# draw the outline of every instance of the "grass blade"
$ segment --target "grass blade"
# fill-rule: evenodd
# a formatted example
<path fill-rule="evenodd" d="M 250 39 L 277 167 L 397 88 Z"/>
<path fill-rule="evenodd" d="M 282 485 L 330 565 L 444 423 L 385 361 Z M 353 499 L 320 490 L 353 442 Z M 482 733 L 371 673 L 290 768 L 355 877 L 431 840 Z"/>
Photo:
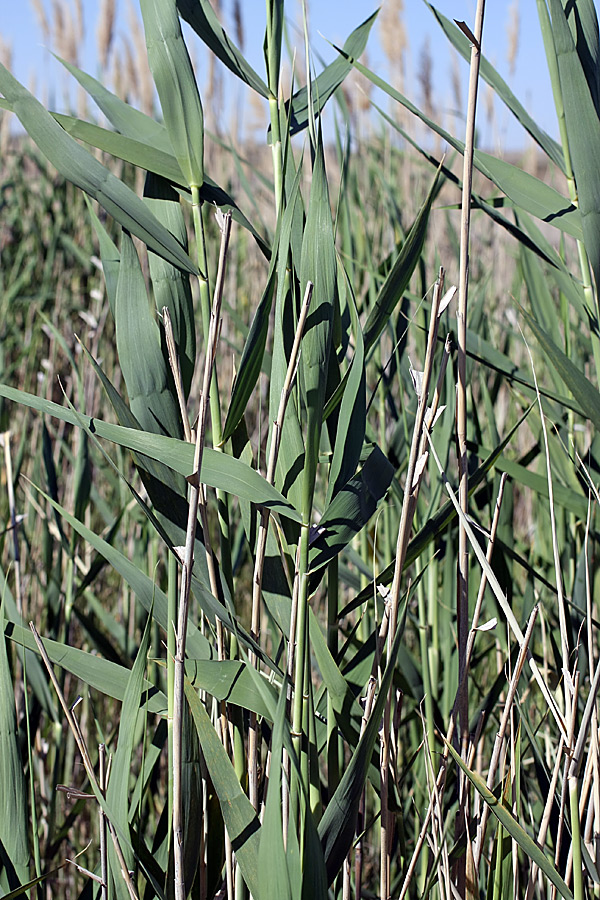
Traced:
<path fill-rule="evenodd" d="M 253 895 L 258 900 L 262 898 L 258 869 L 258 860 L 260 845 L 261 825 L 251 804 L 242 789 L 234 768 L 195 690 L 186 678 L 185 693 L 198 735 L 207 767 L 220 803 L 224 821 L 245 882 Z"/>
<path fill-rule="evenodd" d="M 595 149 L 600 143 L 600 121 L 572 35 L 560 0 L 550 0 L 549 5 L 551 11 L 553 31 L 558 63 L 571 159 L 576 182 L 585 245 L 596 281 L 596 286 L 600 285 L 600 161 Z"/>
<path fill-rule="evenodd" d="M 149 252 L 148 259 L 156 309 L 160 315 L 164 307 L 168 308 L 173 328 L 173 333 L 181 371 L 185 397 L 189 395 L 196 357 L 196 339 L 193 301 L 189 275 L 174 267 L 153 252 Z M 145 201 L 156 217 L 166 225 L 187 251 L 187 232 L 182 208 L 177 194 L 164 179 L 148 173 L 144 193 Z M 169 380 L 167 365 L 165 360 L 165 377 Z"/>
<path fill-rule="evenodd" d="M 431 205 L 440 187 L 439 172 L 434 179 L 428 194 L 415 219 L 390 272 L 380 290 L 363 329 L 364 337 L 365 354 L 368 354 L 378 339 L 407 287 L 421 255 L 425 238 Z"/>
<path fill-rule="evenodd" d="M 533 316 L 521 309 L 522 314 L 535 335 L 553 368 L 562 379 L 572 393 L 584 415 L 592 421 L 596 429 L 600 429 L 600 393 L 578 368 L 553 341 Z"/>
<path fill-rule="evenodd" d="M 180 14 L 208 47 L 223 63 L 229 70 L 262 96 L 268 100 L 269 94 L 267 86 L 246 60 L 240 50 L 235 46 L 222 27 L 220 22 L 208 0 L 177 0 L 177 7 Z"/>
<path fill-rule="evenodd" d="M 27 132 L 47 158 L 64 177 L 100 203 L 117 222 L 137 236 L 153 250 L 175 265 L 195 275 L 197 269 L 176 239 L 150 212 L 140 198 L 65 132 L 61 127 L 36 99 L 0 63 L 0 88 Z"/>
<path fill-rule="evenodd" d="M 117 350 L 128 394 L 131 411 L 144 430 L 181 438 L 183 430 L 176 399 L 170 389 L 167 366 L 163 355 L 159 330 L 155 317 L 151 313 L 143 274 L 131 237 L 124 231 L 121 243 L 121 257 L 115 309 L 115 323 Z"/>
<path fill-rule="evenodd" d="M 323 848 L 329 883 L 333 880 L 349 850 L 355 833 L 360 799 L 365 782 L 375 741 L 379 730 L 382 716 L 390 685 L 403 632 L 403 622 L 398 627 L 389 655 L 377 698 L 367 725 L 335 792 L 328 804 L 318 828 Z"/>
<path fill-rule="evenodd" d="M 344 44 L 343 48 L 346 58 L 339 58 L 327 66 L 311 84 L 310 96 L 312 103 L 312 113 L 309 107 L 309 94 L 306 87 L 301 88 L 291 99 L 291 112 L 289 108 L 290 100 L 286 104 L 286 113 L 290 118 L 290 134 L 294 135 L 302 131 L 308 126 L 309 114 L 319 115 L 330 97 L 334 94 L 352 69 L 352 60 L 360 57 L 366 46 L 370 31 L 378 14 L 378 9 L 351 33 Z"/>
<path fill-rule="evenodd" d="M 394 468 L 379 447 L 375 446 L 368 455 L 359 473 L 348 481 L 338 492 L 324 511 L 311 542 L 311 547 L 309 555 L 310 573 L 314 573 L 341 552 L 369 521 L 375 512 L 380 501 L 384 496 L 394 476 Z"/>
<path fill-rule="evenodd" d="M 544 852 L 527 833 L 512 815 L 487 787 L 484 780 L 477 774 L 469 769 L 451 744 L 445 743 L 450 753 L 504 828 L 518 844 L 527 857 L 535 862 L 540 869 L 550 880 L 564 900 L 573 900 L 573 895 L 553 865 Z"/>
<path fill-rule="evenodd" d="M 164 120 L 172 147 L 188 186 L 201 187 L 204 180 L 204 123 L 202 106 L 191 62 L 182 34 L 175 0 L 141 0 L 141 10 L 145 29 L 149 63 L 160 100 Z"/>
<path fill-rule="evenodd" d="M 493 89 L 519 122 L 547 155 L 564 173 L 565 167 L 562 147 L 542 129 L 537 124 L 514 95 L 510 88 L 491 63 L 482 54 L 480 62 L 480 75 Z M 469 41 L 460 29 L 431 4 L 424 0 L 447 37 L 454 47 L 467 62 L 470 60 L 471 46 Z"/>
<path fill-rule="evenodd" d="M 4 810 L 0 823 L 0 839 L 3 849 L 2 859 L 3 867 L 0 877 L 0 885 L 5 892 L 12 890 L 29 880 L 28 806 L 26 784 L 20 750 L 14 699 L 14 688 L 10 672 L 6 641 L 4 635 L 4 607 L 1 603 L 0 608 L 0 809 Z"/>
<path fill-rule="evenodd" d="M 204 452 L 201 473 L 201 481 L 208 486 L 221 489 L 288 517 L 293 521 L 300 522 L 300 514 L 285 497 L 255 470 L 241 461 L 207 447 Z M 167 437 L 107 423 L 95 418 L 84 417 L 92 432 L 131 450 L 155 459 L 186 477 L 193 472 L 194 445 Z M 82 423 L 77 413 L 52 402 L 0 383 L 0 396 L 53 416 L 71 424 L 81 427 Z"/>

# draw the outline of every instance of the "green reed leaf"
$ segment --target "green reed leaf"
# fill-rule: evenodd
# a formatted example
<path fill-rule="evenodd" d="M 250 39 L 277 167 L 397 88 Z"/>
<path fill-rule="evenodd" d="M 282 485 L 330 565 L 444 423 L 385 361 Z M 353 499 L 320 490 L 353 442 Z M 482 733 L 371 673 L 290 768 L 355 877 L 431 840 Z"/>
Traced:
<path fill-rule="evenodd" d="M 177 0 L 177 8 L 182 18 L 187 21 L 190 26 L 215 55 L 232 72 L 267 100 L 269 96 L 269 92 L 265 83 L 249 64 L 241 52 L 231 40 L 224 30 L 210 3 L 206 0 Z"/>
<path fill-rule="evenodd" d="M 183 38 L 175 0 L 141 0 L 141 9 L 146 35 L 148 61 L 159 96 L 164 120 L 172 147 L 188 186 L 200 187 L 204 180 L 204 121 L 201 101 L 190 58 Z"/>
<path fill-rule="evenodd" d="M 29 880 L 29 851 L 28 830 L 29 816 L 27 800 L 27 792 L 19 740 L 14 700 L 14 687 L 10 672 L 6 641 L 4 635 L 5 628 L 3 604 L 0 604 L 0 806 L 3 812 L 0 822 L 0 839 L 4 852 L 8 859 L 8 866 L 3 860 L 3 869 L 0 875 L 0 887 L 6 892 Z"/>
<path fill-rule="evenodd" d="M 529 860 L 535 862 L 538 867 L 550 880 L 564 900 L 573 900 L 573 895 L 541 847 L 531 838 L 506 807 L 495 796 L 488 788 L 484 780 L 476 773 L 469 769 L 451 744 L 445 743 L 457 763 L 501 824 L 516 842 Z"/>
<path fill-rule="evenodd" d="M 560 0 L 550 0 L 549 5 L 552 16 L 552 25 L 557 57 L 570 153 L 581 213 L 584 243 L 596 281 L 596 285 L 600 287 L 600 161 L 596 149 L 600 144 L 600 119 Z"/>
<path fill-rule="evenodd" d="M 425 239 L 431 206 L 440 186 L 440 176 L 437 172 L 426 198 L 417 215 L 390 271 L 376 298 L 363 329 L 365 354 L 368 354 L 380 336 L 408 285 L 421 255 Z"/>
<path fill-rule="evenodd" d="M 474 154 L 474 167 L 492 181 L 517 206 L 579 240 L 582 236 L 582 228 L 580 212 L 569 200 L 549 185 L 507 162 L 477 149 Z M 367 79 L 401 104 L 462 155 L 464 151 L 464 143 L 453 136 L 420 110 L 403 95 L 366 67 L 355 61 L 354 65 Z"/>
<path fill-rule="evenodd" d="M 299 522 L 300 514 L 289 502 L 256 471 L 239 460 L 207 447 L 204 452 L 200 478 L 203 483 L 211 487 L 222 489 Z M 177 472 L 185 476 L 191 475 L 193 470 L 194 446 L 184 441 L 107 423 L 93 417 L 85 416 L 86 425 L 99 436 L 136 452 L 157 460 Z M 78 414 L 57 404 L 0 383 L 0 396 L 53 416 L 80 427 L 81 423 Z"/>
<path fill-rule="evenodd" d="M 377 10 L 351 33 L 344 44 L 343 48 L 346 58 L 339 57 L 326 67 L 312 83 L 310 96 L 315 116 L 319 115 L 330 98 L 337 90 L 352 69 L 352 60 L 357 59 L 363 52 L 366 46 L 371 29 L 380 10 Z M 286 111 L 290 116 L 290 134 L 294 135 L 302 131 L 308 126 L 309 116 L 309 97 L 307 88 L 303 87 L 295 93 L 291 100 L 291 115 L 289 110 L 290 100 L 286 104 Z"/>
<path fill-rule="evenodd" d="M 137 236 L 153 250 L 177 266 L 195 275 L 197 269 L 174 236 L 156 219 L 137 195 L 111 173 L 95 158 L 70 137 L 36 99 L 0 63 L 0 89 L 30 136 L 62 176 L 100 203 L 117 222 Z"/>
<path fill-rule="evenodd" d="M 186 678 L 185 685 L 185 693 L 198 735 L 206 765 L 219 800 L 224 821 L 245 882 L 254 897 L 258 900 L 262 900 L 258 868 L 261 828 L 260 822 L 250 802 L 243 791 L 233 766 L 196 691 Z"/>
<path fill-rule="evenodd" d="M 121 241 L 121 256 L 115 313 L 116 342 L 120 365 L 128 392 L 131 411 L 144 430 L 181 438 L 183 431 L 178 405 L 170 386 L 167 366 L 162 351 L 160 334 L 155 314 L 151 311 L 144 278 L 133 242 L 125 231 Z"/>
<path fill-rule="evenodd" d="M 498 72 L 483 54 L 480 59 L 480 74 L 482 79 L 488 83 L 518 121 L 553 162 L 564 172 L 565 166 L 563 153 L 560 145 L 543 130 L 527 112 Z M 447 37 L 454 47 L 466 61 L 470 63 L 471 51 L 471 43 L 459 28 L 430 3 L 424 0 Z"/>

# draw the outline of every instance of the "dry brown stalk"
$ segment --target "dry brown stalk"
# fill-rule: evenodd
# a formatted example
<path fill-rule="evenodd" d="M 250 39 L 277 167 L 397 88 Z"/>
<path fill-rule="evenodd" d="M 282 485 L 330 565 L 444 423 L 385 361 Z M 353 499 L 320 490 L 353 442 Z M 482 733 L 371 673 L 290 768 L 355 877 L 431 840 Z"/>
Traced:
<path fill-rule="evenodd" d="M 103 808 L 99 805 L 99 837 L 101 868 L 101 896 L 102 900 L 108 900 L 108 871 L 107 848 L 107 822 Z M 104 796 L 107 787 L 106 754 L 105 744 L 101 743 L 98 748 L 99 752 L 99 787 Z"/>
<path fill-rule="evenodd" d="M 185 900 L 182 795 L 182 753 L 185 651 L 191 580 L 194 561 L 194 550 L 198 512 L 202 522 L 211 589 L 215 597 L 219 597 L 219 582 L 215 561 L 210 542 L 204 493 L 200 478 L 209 403 L 209 392 L 218 339 L 225 265 L 231 227 L 231 214 L 227 213 L 221 220 L 221 248 L 207 343 L 202 394 L 201 392 L 193 473 L 188 479 L 190 485 L 188 519 L 185 548 L 183 557 L 176 641 L 173 725 L 173 825 L 174 847 L 174 883 L 176 900 Z M 226 740 L 227 732 L 226 725 L 221 727 L 222 739 Z M 222 635 L 218 654 L 223 655 Z"/>
<path fill-rule="evenodd" d="M 399 900 L 403 900 L 409 888 L 429 827 L 434 810 L 433 797 L 429 804 L 405 877 L 401 891 Z M 437 789 L 443 797 L 448 757 L 448 745 L 453 741 L 456 725 L 458 697 L 460 689 L 459 684 L 445 739 L 445 745 L 436 783 Z M 465 671 L 465 678 L 474 646 L 483 595 L 487 584 L 487 576 L 484 568 L 482 575 L 478 596 L 475 606 L 467 647 L 467 663 Z M 501 479 L 498 496 L 496 501 L 490 537 L 486 555 L 488 564 L 492 556 L 496 537 L 503 494 L 506 478 Z"/>
<path fill-rule="evenodd" d="M 459 469 L 459 501 L 462 512 L 466 517 L 468 508 L 467 402 L 466 360 L 467 312 L 471 201 L 475 126 L 481 45 L 485 0 L 478 0 L 475 23 L 475 33 L 471 33 L 465 23 L 457 23 L 471 42 L 471 56 L 465 146 L 463 164 L 463 181 L 460 238 L 460 268 L 457 319 L 458 355 L 458 377 L 456 423 Z M 458 701 L 458 713 L 460 732 L 460 750 L 464 759 L 468 742 L 468 681 L 464 676 L 466 669 L 466 653 L 469 626 L 468 619 L 468 568 L 469 562 L 467 533 L 461 522 L 459 532 L 457 587 L 458 652 L 460 693 Z M 456 841 L 460 840 L 465 830 L 468 813 L 468 793 L 466 776 L 459 770 L 459 805 L 456 827 Z M 466 857 L 460 857 L 455 870 L 457 890 L 463 897 L 466 890 Z"/>
<path fill-rule="evenodd" d="M 533 609 L 528 621 L 523 642 L 520 648 L 514 671 L 511 679 L 498 731 L 496 735 L 488 771 L 487 786 L 490 790 L 493 790 L 500 754 L 505 737 L 518 685 L 526 659 L 530 641 L 539 610 L 538 604 Z M 489 807 L 486 803 L 483 808 L 475 842 L 475 854 L 474 859 L 475 869 L 477 872 L 482 855 L 485 831 L 489 814 Z"/>

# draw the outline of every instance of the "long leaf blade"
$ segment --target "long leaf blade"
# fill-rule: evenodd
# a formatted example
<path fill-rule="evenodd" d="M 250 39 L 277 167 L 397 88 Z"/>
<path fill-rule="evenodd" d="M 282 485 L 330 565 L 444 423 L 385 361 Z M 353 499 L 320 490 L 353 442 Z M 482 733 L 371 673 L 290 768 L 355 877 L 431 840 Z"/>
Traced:
<path fill-rule="evenodd" d="M 27 132 L 47 158 L 64 177 L 100 203 L 113 218 L 157 253 L 184 270 L 196 275 L 197 269 L 176 239 L 152 214 L 139 197 L 64 131 L 33 95 L 28 91 L 0 63 L 0 88 Z"/>

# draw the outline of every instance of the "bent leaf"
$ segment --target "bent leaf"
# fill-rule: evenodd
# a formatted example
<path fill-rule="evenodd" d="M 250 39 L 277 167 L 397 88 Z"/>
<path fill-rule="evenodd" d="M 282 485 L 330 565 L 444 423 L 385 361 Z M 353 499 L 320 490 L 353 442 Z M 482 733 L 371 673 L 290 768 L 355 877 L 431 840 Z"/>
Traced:
<path fill-rule="evenodd" d="M 204 451 L 200 479 L 207 486 L 218 488 L 285 516 L 297 522 L 301 521 L 300 514 L 285 497 L 255 470 L 241 461 L 207 447 Z M 158 461 L 186 477 L 193 472 L 194 446 L 184 441 L 107 423 L 89 416 L 84 416 L 86 423 L 92 432 L 119 445 Z M 0 384 L 0 396 L 53 416 L 76 426 L 81 427 L 81 417 L 71 410 L 23 391 Z"/>
<path fill-rule="evenodd" d="M 158 221 L 137 195 L 64 131 L 42 104 L 13 77 L 4 66 L 0 64 L 0 88 L 25 129 L 43 153 L 63 177 L 98 201 L 117 222 L 141 239 L 150 248 L 175 265 L 193 274 L 197 272 L 196 267 L 172 234 Z"/>
<path fill-rule="evenodd" d="M 533 861 L 555 886 L 564 900 L 573 900 L 573 895 L 555 868 L 542 849 L 529 835 L 516 820 L 512 814 L 495 796 L 488 788 L 484 780 L 477 774 L 470 770 L 450 743 L 445 743 L 456 762 L 471 782 L 501 824 L 521 848 L 528 858 Z"/>

